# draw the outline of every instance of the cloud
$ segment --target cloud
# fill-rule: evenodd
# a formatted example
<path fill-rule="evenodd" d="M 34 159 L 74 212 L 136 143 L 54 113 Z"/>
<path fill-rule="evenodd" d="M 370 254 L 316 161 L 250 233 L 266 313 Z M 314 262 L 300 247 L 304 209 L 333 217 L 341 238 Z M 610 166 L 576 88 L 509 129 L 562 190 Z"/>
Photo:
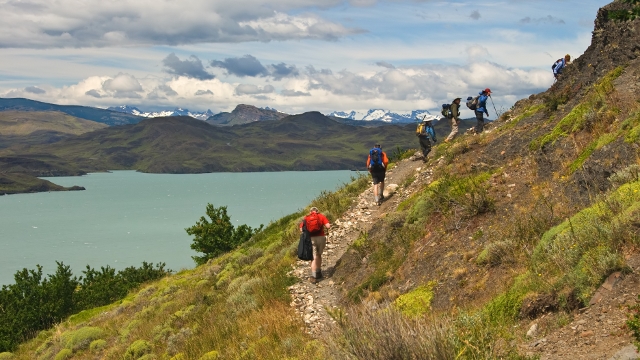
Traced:
<path fill-rule="evenodd" d="M 100 98 L 102 97 L 100 93 L 95 89 L 93 89 L 85 92 L 85 96 L 86 95 L 96 98 Z"/>
<path fill-rule="evenodd" d="M 208 43 L 231 43 L 260 41 L 314 39 L 333 40 L 362 31 L 316 15 L 301 12 L 314 8 L 328 8 L 342 5 L 344 0 L 276 0 L 250 0 L 239 2 L 231 2 L 224 0 L 185 0 L 178 2 L 171 0 L 156 0 L 151 7 L 148 3 L 134 0 L 100 1 L 61 0 L 53 2 L 46 0 L 10 1 L 2 1 L 3 20 L 0 24 L 0 48 L 104 47 L 130 45 L 178 45 Z"/>
<path fill-rule="evenodd" d="M 276 90 L 272 85 L 265 85 L 264 87 L 260 87 L 256 85 L 250 84 L 241 84 L 236 87 L 235 92 L 238 95 L 252 95 L 272 93 Z"/>
<path fill-rule="evenodd" d="M 227 73 L 241 77 L 250 76 L 248 77 L 265 76 L 269 74 L 268 70 L 262 65 L 258 59 L 248 54 L 242 57 L 230 58 L 225 59 L 224 61 L 212 60 L 210 64 L 213 67 L 217 67 L 225 69 Z"/>
<path fill-rule="evenodd" d="M 294 77 L 299 75 L 299 71 L 295 65 L 288 65 L 284 63 L 278 64 L 272 64 L 268 66 L 270 74 L 275 80 L 280 80 L 287 77 Z"/>
<path fill-rule="evenodd" d="M 468 16 L 474 20 L 479 20 L 481 17 L 481 15 L 479 11 L 477 10 L 475 10 Z"/>
<path fill-rule="evenodd" d="M 162 62 L 165 68 L 164 71 L 170 74 L 180 76 L 185 76 L 202 80 L 207 80 L 215 78 L 205 70 L 201 60 L 196 55 L 191 55 L 189 59 L 181 60 L 174 53 L 170 53 Z"/>
<path fill-rule="evenodd" d="M 42 94 L 46 93 L 46 91 L 38 87 L 34 86 L 30 86 L 25 88 L 24 87 L 24 91 L 34 94 Z"/>
<path fill-rule="evenodd" d="M 115 98 L 127 98 L 138 99 L 142 97 L 139 93 L 143 91 L 142 87 L 138 80 L 133 76 L 129 74 L 123 73 L 119 73 L 115 78 L 105 80 L 102 85 L 102 89 L 108 93 Z"/>
<path fill-rule="evenodd" d="M 473 60 L 472 61 L 488 57 L 490 56 L 488 49 L 480 45 L 476 44 L 466 48 L 465 51 L 467 54 L 470 60 Z"/>
<path fill-rule="evenodd" d="M 147 98 L 149 99 L 156 100 L 166 100 L 168 96 L 169 97 L 177 96 L 178 94 L 177 92 L 172 89 L 169 85 L 164 84 L 160 84 L 155 87 L 151 92 L 147 94 Z"/>
<path fill-rule="evenodd" d="M 565 21 L 559 18 L 553 17 L 555 16 L 548 15 L 548 16 L 540 18 L 534 18 L 528 17 L 528 16 L 520 20 L 519 21 L 520 24 L 536 24 L 534 25 L 541 24 L 563 25 L 564 25 Z"/>
<path fill-rule="evenodd" d="M 390 69 L 394 69 L 395 67 L 395 66 L 387 62 L 383 61 L 378 61 L 380 62 L 376 62 L 376 66 L 377 64 L 378 66 Z"/>
<path fill-rule="evenodd" d="M 283 96 L 290 97 L 310 96 L 311 96 L 311 94 L 307 92 L 297 91 L 285 89 L 286 90 L 282 90 L 281 93 Z"/>
<path fill-rule="evenodd" d="M 211 95 L 215 95 L 214 94 L 211 90 L 206 89 L 208 90 L 200 90 L 196 91 L 195 96 Z"/>

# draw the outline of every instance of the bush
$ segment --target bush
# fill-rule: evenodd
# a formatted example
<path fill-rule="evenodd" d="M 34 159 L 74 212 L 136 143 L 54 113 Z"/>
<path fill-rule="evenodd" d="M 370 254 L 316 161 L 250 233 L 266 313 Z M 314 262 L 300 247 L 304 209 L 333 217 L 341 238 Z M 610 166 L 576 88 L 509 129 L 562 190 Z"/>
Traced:
<path fill-rule="evenodd" d="M 137 340 L 131 344 L 128 348 L 124 356 L 124 360 L 136 360 L 147 354 L 151 353 L 152 349 L 150 344 L 146 341 L 142 340 Z"/>
<path fill-rule="evenodd" d="M 88 348 L 92 341 L 102 338 L 104 336 L 104 332 L 102 329 L 95 327 L 84 327 L 75 331 L 66 337 L 68 339 L 65 345 L 65 347 L 74 351 L 82 350 Z"/>
<path fill-rule="evenodd" d="M 209 260 L 234 249 L 243 243 L 247 241 L 254 235 L 264 229 L 262 224 L 257 230 L 245 225 L 234 227 L 227 212 L 227 207 L 223 206 L 216 208 L 211 204 L 207 204 L 206 213 L 211 221 L 208 221 L 204 216 L 192 227 L 185 229 L 188 234 L 195 236 L 191 245 L 191 249 L 204 254 L 203 256 L 192 256 L 197 265 L 201 265 L 205 263 Z"/>
<path fill-rule="evenodd" d="M 433 289 L 437 282 L 433 281 L 398 297 L 394 302 L 394 306 L 404 315 L 408 317 L 416 317 L 424 315 L 431 310 L 431 301 L 433 297 Z"/>
<path fill-rule="evenodd" d="M 107 341 L 103 339 L 98 339 L 91 342 L 89 347 L 90 351 L 94 353 L 102 351 L 107 345 Z"/>
<path fill-rule="evenodd" d="M 64 360 L 69 359 L 74 356 L 72 350 L 68 349 L 63 349 L 59 352 L 58 352 L 54 359 L 55 360 Z"/>
<path fill-rule="evenodd" d="M 218 351 L 211 351 L 206 353 L 198 360 L 216 360 L 219 358 L 219 354 Z"/>
<path fill-rule="evenodd" d="M 14 355 L 12 353 L 8 352 L 4 352 L 0 353 L 0 360 L 10 360 L 14 359 Z"/>

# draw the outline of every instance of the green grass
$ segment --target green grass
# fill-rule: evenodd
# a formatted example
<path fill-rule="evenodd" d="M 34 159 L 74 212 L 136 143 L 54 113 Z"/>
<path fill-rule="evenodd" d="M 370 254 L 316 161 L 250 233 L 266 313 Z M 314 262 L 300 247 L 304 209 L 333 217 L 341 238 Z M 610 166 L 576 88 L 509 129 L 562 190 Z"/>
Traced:
<path fill-rule="evenodd" d="M 619 77 L 624 70 L 624 67 L 620 66 L 610 72 L 599 82 L 595 84 L 582 102 L 573 108 L 569 114 L 568 114 L 557 123 L 550 133 L 541 136 L 533 140 L 528 147 L 532 150 L 536 150 L 541 148 L 548 144 L 552 144 L 560 138 L 568 136 L 569 134 L 578 132 L 584 129 L 587 118 L 587 114 L 592 113 L 596 114 L 602 111 L 605 106 L 604 102 L 606 95 L 614 91 L 613 81 Z"/>

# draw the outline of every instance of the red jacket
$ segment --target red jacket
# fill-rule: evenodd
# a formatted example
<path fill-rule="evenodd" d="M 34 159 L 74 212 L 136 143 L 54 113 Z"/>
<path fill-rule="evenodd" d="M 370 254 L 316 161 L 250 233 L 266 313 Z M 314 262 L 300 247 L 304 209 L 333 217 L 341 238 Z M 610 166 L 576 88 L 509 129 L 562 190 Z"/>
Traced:
<path fill-rule="evenodd" d="M 317 213 L 320 220 L 320 222 L 322 226 L 320 231 L 312 233 L 309 234 L 312 236 L 325 236 L 325 231 L 324 233 L 325 226 L 323 225 L 329 224 L 329 220 L 322 214 L 321 213 Z M 302 229 L 304 222 L 299 223 L 299 228 Z M 306 221 L 306 217 L 305 215 L 305 219 Z"/>

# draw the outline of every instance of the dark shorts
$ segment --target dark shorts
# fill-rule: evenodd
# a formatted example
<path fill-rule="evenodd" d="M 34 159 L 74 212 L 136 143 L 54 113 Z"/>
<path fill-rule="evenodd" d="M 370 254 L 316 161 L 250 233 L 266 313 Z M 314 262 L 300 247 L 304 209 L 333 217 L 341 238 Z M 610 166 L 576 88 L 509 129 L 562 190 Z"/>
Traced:
<path fill-rule="evenodd" d="M 372 171 L 371 174 L 373 182 L 374 185 L 380 183 L 380 182 L 384 182 L 385 178 L 385 170 L 380 171 L 378 170 L 374 170 L 376 171 Z"/>

